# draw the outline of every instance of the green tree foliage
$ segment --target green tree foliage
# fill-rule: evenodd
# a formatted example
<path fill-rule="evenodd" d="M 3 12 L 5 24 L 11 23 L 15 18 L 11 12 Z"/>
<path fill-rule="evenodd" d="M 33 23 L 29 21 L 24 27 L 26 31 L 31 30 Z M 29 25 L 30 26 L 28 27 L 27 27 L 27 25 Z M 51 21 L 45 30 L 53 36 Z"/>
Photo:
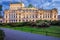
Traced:
<path fill-rule="evenodd" d="M 0 5 L 0 11 L 2 11 L 2 5 Z"/>
<path fill-rule="evenodd" d="M 44 20 L 38 20 L 35 22 L 31 22 L 33 21 L 28 22 L 24 22 L 16 23 L 0 23 L 0 26 L 5 26 L 18 27 L 22 27 L 26 26 L 35 27 L 39 27 L 44 28 L 42 27 L 46 28 L 44 27 L 49 27 L 53 25 L 54 26 L 60 26 L 60 20 L 56 21 L 52 21 Z"/>
<path fill-rule="evenodd" d="M 51 25 L 60 26 L 60 20 L 56 21 L 51 21 Z"/>
<path fill-rule="evenodd" d="M 0 13 L 0 18 L 2 18 L 1 14 Z"/>
<path fill-rule="evenodd" d="M 5 36 L 5 34 L 3 30 L 0 30 L 0 40 L 4 40 Z"/>
<path fill-rule="evenodd" d="M 2 5 L 0 5 L 0 18 L 2 18 L 1 12 L 2 10 Z"/>

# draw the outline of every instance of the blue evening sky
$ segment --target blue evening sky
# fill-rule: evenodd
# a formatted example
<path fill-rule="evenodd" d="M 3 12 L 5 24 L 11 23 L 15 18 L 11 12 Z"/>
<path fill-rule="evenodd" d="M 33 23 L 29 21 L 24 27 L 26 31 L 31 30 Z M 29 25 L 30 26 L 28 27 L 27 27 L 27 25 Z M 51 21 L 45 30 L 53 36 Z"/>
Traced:
<path fill-rule="evenodd" d="M 27 5 L 31 4 L 37 8 L 49 9 L 56 8 L 58 9 L 58 14 L 60 14 L 60 0 L 23 0 L 21 1 L 26 5 L 24 6 L 29 6 Z M 21 0 L 0 0 L 0 5 L 3 5 L 3 9 L 2 7 L 3 10 L 8 9 L 9 9 L 9 6 L 10 2 L 20 2 Z"/>

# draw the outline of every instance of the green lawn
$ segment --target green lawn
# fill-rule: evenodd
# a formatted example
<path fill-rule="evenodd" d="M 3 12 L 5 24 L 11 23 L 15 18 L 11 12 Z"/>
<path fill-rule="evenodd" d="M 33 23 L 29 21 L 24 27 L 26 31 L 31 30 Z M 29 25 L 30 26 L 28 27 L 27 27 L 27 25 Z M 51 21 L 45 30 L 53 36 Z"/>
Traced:
<path fill-rule="evenodd" d="M 28 32 L 36 34 L 48 35 L 51 36 L 60 37 L 60 27 L 58 26 L 53 26 L 46 28 L 34 28 L 27 26 L 23 26 L 25 27 L 6 27 L 14 30 L 20 30 L 21 31 Z"/>
<path fill-rule="evenodd" d="M 46 35 L 51 36 L 60 37 L 60 26 L 53 26 L 46 28 L 33 28 L 28 26 L 20 27 L 14 27 L 4 26 L 4 28 L 8 28 L 14 30 L 18 30 L 26 32 L 28 32 L 36 34 Z"/>

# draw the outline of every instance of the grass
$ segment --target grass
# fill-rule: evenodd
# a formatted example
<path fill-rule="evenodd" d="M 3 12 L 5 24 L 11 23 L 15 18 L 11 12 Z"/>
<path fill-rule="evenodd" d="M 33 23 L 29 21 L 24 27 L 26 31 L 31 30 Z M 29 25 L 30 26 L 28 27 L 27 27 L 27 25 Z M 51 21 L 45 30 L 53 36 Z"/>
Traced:
<path fill-rule="evenodd" d="M 51 36 L 60 37 L 60 27 L 58 26 L 53 26 L 46 28 L 33 28 L 28 26 L 20 27 L 12 27 L 6 26 L 6 28 L 9 28 L 14 30 L 18 30 L 26 32 L 28 32 L 36 34 L 48 35 Z"/>

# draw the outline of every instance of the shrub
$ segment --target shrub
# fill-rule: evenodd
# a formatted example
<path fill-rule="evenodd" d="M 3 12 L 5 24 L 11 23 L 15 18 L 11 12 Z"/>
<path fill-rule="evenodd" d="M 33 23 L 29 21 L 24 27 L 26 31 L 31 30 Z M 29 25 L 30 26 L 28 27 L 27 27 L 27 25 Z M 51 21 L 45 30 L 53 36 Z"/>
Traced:
<path fill-rule="evenodd" d="M 60 19 L 58 22 L 58 26 L 60 26 Z"/>
<path fill-rule="evenodd" d="M 7 23 L 2 23 L 2 26 L 7 26 L 9 24 Z"/>
<path fill-rule="evenodd" d="M 20 22 L 19 24 L 18 22 L 18 27 L 23 26 L 27 26 L 28 24 L 28 22 Z"/>
<path fill-rule="evenodd" d="M 14 27 L 16 27 L 20 24 L 16 23 L 8 23 L 9 26 Z"/>
<path fill-rule="evenodd" d="M 18 23 L 8 23 L 9 26 L 14 27 L 20 27 L 25 26 L 29 26 L 29 22 L 22 22 Z"/>
<path fill-rule="evenodd" d="M 50 27 L 50 24 L 46 22 L 42 22 L 44 23 L 38 23 L 37 26 L 42 28 L 45 27 L 43 28 L 47 27 Z"/>
<path fill-rule="evenodd" d="M 52 25 L 56 26 L 60 26 L 60 20 L 56 21 L 52 21 L 51 24 Z"/>
<path fill-rule="evenodd" d="M 40 20 L 36 21 L 36 23 L 37 27 L 50 27 L 51 21 L 45 20 Z"/>
<path fill-rule="evenodd" d="M 22 26 L 29 26 L 30 22 L 24 22 L 23 21 Z"/>
<path fill-rule="evenodd" d="M 36 23 L 45 22 L 42 20 L 37 20 Z"/>
<path fill-rule="evenodd" d="M 36 24 L 36 22 L 29 22 L 29 26 L 33 27 L 37 27 Z"/>
<path fill-rule="evenodd" d="M 5 36 L 5 32 L 4 34 L 3 30 L 0 30 L 0 40 L 4 40 Z"/>
<path fill-rule="evenodd" d="M 0 25 L 4 26 L 8 26 L 6 25 L 13 27 L 21 27 L 26 26 L 37 27 L 46 27 L 50 26 L 51 21 L 43 20 L 39 20 L 35 22 L 29 21 L 31 22 L 26 22 L 14 23 L 2 23 L 4 24 L 0 23 Z"/>
<path fill-rule="evenodd" d="M 1 26 L 4 24 L 0 23 L 0 27 Z"/>
<path fill-rule="evenodd" d="M 6 23 L 0 23 L 0 26 L 8 26 L 8 24 Z"/>

